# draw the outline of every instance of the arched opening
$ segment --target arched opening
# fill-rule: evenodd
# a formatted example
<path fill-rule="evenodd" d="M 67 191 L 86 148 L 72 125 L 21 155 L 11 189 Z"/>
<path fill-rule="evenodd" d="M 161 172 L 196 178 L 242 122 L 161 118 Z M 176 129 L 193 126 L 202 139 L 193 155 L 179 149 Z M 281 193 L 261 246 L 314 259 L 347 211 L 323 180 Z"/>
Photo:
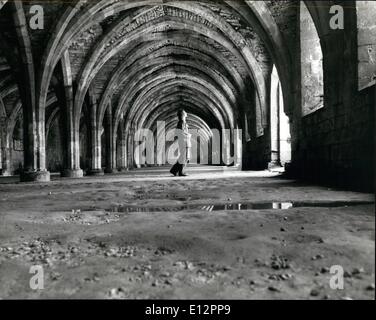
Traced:
<path fill-rule="evenodd" d="M 376 84 L 376 8 L 376 1 L 355 1 L 357 14 L 358 54 L 358 89 L 361 90 L 372 86 Z"/>
<path fill-rule="evenodd" d="M 315 25 L 309 10 L 303 1 L 300 1 L 300 22 L 299 26 L 300 32 L 300 44 L 301 74 L 301 95 L 302 111 L 301 109 L 302 116 L 308 115 L 324 107 L 324 84 L 323 61 L 323 55 L 319 36 Z"/>
<path fill-rule="evenodd" d="M 47 169 L 51 172 L 61 172 L 63 168 L 64 151 L 66 152 L 63 147 L 63 143 L 62 139 L 65 133 L 62 129 L 62 126 L 60 116 L 57 111 L 59 110 L 55 108 L 51 113 L 47 122 L 46 127 L 46 161 Z"/>
<path fill-rule="evenodd" d="M 271 160 L 269 164 L 269 168 L 281 166 L 285 166 L 285 164 L 291 162 L 291 140 L 289 119 L 284 111 L 284 103 L 281 82 L 276 68 L 274 65 L 271 76 L 270 111 L 270 130 L 271 152 Z"/>

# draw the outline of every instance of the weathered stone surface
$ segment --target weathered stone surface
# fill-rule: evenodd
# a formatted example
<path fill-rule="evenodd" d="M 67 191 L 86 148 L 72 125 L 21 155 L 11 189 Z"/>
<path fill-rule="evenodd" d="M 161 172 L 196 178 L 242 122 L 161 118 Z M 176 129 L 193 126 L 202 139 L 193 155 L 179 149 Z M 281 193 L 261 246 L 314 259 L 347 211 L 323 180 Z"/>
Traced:
<path fill-rule="evenodd" d="M 243 149 L 243 169 L 267 168 L 269 163 L 280 163 L 281 157 L 292 160 L 290 173 L 295 176 L 370 190 L 373 184 L 373 168 L 369 164 L 374 162 L 372 138 L 375 100 L 373 91 L 376 77 L 376 46 L 375 4 L 371 1 L 363 1 L 345 8 L 345 30 L 331 30 L 329 26 L 331 1 L 321 3 L 292 1 L 272 1 L 232 3 L 224 1 L 166 2 L 158 4 L 113 1 L 106 4 L 93 1 L 76 3 L 53 3 L 0 1 L 0 115 L 1 167 L 4 174 L 19 173 L 23 170 L 33 172 L 66 171 L 66 175 L 80 177 L 82 170 L 98 173 L 113 172 L 117 168 L 130 169 L 134 167 L 132 135 L 139 126 L 146 126 L 155 131 L 155 121 L 166 121 L 170 127 L 174 125 L 174 115 L 178 108 L 185 108 L 192 116 L 191 125 L 196 128 L 205 127 L 217 129 L 241 128 L 245 134 Z M 44 30 L 35 30 L 30 27 L 30 9 L 33 4 L 42 4 L 44 9 Z M 271 90 L 273 65 L 278 72 L 278 86 L 281 93 L 277 100 Z M 282 155 L 282 143 L 289 144 L 291 137 L 292 155 Z M 104 126 L 105 116 L 110 109 L 110 126 Z M 276 116 L 275 110 L 284 111 Z M 285 128 L 283 133 L 277 126 Z"/>

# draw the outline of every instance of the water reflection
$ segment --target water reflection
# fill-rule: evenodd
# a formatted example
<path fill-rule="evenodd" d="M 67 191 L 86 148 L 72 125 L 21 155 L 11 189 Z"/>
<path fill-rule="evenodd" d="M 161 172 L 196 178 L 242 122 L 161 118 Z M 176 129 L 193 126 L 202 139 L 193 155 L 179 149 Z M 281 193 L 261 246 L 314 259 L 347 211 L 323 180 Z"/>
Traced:
<path fill-rule="evenodd" d="M 146 206 L 138 206 L 124 205 L 116 206 L 111 209 L 112 212 L 121 212 L 125 213 L 138 212 L 176 212 L 186 210 L 195 210 L 212 212 L 215 211 L 231 211 L 254 210 L 287 210 L 291 208 L 306 207 L 321 207 L 326 208 L 343 207 L 359 205 L 374 204 L 373 202 L 247 202 L 243 203 L 219 204 L 188 204 L 169 206 L 150 207 Z"/>

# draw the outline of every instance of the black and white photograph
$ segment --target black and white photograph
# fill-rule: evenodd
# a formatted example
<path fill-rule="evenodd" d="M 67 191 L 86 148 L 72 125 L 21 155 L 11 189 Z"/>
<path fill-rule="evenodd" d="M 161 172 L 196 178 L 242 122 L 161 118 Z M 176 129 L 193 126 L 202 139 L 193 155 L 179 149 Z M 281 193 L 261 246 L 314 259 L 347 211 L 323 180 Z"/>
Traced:
<path fill-rule="evenodd" d="M 101 300 L 144 301 L 145 305 L 133 319 L 229 319 L 236 311 L 230 301 L 301 300 L 375 300 L 375 192 L 376 26 L 376 1 L 120 0 L 0 0 L 0 300 Z"/>

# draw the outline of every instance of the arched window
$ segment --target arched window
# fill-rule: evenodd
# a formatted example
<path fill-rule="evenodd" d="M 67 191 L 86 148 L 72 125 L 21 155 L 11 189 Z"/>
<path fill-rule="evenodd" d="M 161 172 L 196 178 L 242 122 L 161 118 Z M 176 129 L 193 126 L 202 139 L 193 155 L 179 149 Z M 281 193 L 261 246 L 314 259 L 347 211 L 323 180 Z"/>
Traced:
<path fill-rule="evenodd" d="M 323 67 L 323 56 L 319 37 L 314 23 L 310 13 L 303 1 L 301 1 L 300 10 L 300 41 L 301 63 L 301 72 L 302 116 L 304 116 L 314 112 L 324 106 L 324 90 Z"/>
<path fill-rule="evenodd" d="M 358 88 L 361 90 L 376 84 L 376 1 L 356 1 L 357 11 L 358 42 L 358 58 L 359 62 L 358 67 Z"/>
<path fill-rule="evenodd" d="M 284 112 L 283 95 L 280 80 L 277 69 L 274 64 L 271 76 L 270 117 L 270 126 L 271 148 L 271 158 L 269 167 L 278 166 L 283 166 L 287 163 L 291 162 L 291 142 L 289 118 L 287 116 Z"/>

